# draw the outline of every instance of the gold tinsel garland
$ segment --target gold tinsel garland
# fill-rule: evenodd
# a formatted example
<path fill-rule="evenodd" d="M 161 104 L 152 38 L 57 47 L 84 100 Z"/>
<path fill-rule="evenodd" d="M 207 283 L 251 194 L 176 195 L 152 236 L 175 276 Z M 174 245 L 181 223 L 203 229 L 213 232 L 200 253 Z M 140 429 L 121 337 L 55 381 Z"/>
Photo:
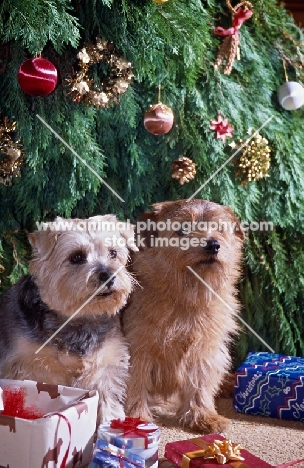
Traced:
<path fill-rule="evenodd" d="M 191 159 L 186 157 L 183 157 L 173 161 L 171 167 L 174 172 L 172 174 L 172 178 L 174 178 L 178 179 L 181 185 L 182 185 L 189 182 L 195 178 L 196 170 L 196 165 Z"/>
<path fill-rule="evenodd" d="M 241 184 L 244 186 L 253 181 L 259 180 L 263 178 L 269 177 L 270 161 L 271 163 L 270 155 L 271 151 L 267 139 L 262 137 L 259 133 L 256 133 L 249 143 L 242 148 L 241 155 L 234 163 L 236 167 L 236 176 L 241 180 Z M 239 140 L 238 144 L 234 142 L 229 145 L 234 149 L 240 148 L 243 144 L 243 140 Z M 248 134 L 252 136 L 253 130 L 249 129 Z"/>
<path fill-rule="evenodd" d="M 24 159 L 24 154 L 20 140 L 17 136 L 16 129 L 16 122 L 10 122 L 8 117 L 0 118 L 0 183 L 8 186 L 12 184 L 12 178 L 20 176 L 20 168 L 23 163 Z"/>
<path fill-rule="evenodd" d="M 134 77 L 131 64 L 125 60 L 120 52 L 119 53 L 112 43 L 104 39 L 97 38 L 95 46 L 92 42 L 86 44 L 77 55 L 80 69 L 73 78 L 69 79 L 68 82 L 71 87 L 71 95 L 74 101 L 79 102 L 84 102 L 89 105 L 93 105 L 98 108 L 101 107 L 108 107 L 111 102 L 118 104 L 120 96 L 124 94 Z M 100 86 L 89 77 L 89 70 L 92 65 L 103 62 L 109 69 L 109 73 L 100 82 Z"/>

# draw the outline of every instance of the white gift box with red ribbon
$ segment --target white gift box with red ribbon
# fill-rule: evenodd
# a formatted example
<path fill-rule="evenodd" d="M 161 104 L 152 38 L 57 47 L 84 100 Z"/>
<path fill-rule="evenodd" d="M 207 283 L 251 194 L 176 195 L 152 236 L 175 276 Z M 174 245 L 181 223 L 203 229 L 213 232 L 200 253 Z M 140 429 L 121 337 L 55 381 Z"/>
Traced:
<path fill-rule="evenodd" d="M 114 420 L 101 424 L 98 428 L 97 435 L 98 439 L 104 440 L 109 443 L 119 448 L 123 448 L 136 455 L 142 457 L 145 461 L 145 468 L 158 468 L 158 449 L 161 433 L 159 427 L 152 423 L 144 421 L 139 418 L 126 417 L 124 420 Z"/>
<path fill-rule="evenodd" d="M 82 467 L 88 465 L 93 446 L 93 441 L 96 424 L 98 400 L 98 391 L 89 391 L 82 389 L 46 384 L 27 380 L 23 381 L 0 379 L 0 389 L 18 388 L 25 389 L 25 406 L 33 405 L 45 415 L 41 418 L 32 420 L 9 416 L 0 413 L 0 466 L 8 468 L 51 468 L 55 467 L 66 468 Z M 0 408 L 3 408 L 3 392 L 0 391 Z"/>

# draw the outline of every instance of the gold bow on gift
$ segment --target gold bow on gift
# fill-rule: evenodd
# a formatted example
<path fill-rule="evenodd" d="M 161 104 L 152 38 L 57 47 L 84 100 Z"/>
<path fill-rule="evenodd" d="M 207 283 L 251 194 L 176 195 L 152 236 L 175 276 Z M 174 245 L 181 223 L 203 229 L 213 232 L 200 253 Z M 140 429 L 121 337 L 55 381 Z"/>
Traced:
<path fill-rule="evenodd" d="M 217 461 L 217 463 L 222 465 L 229 462 L 229 466 L 236 468 L 248 468 L 248 466 L 241 462 L 245 459 L 240 455 L 240 451 L 241 447 L 240 444 L 233 444 L 229 441 L 225 439 L 223 440 L 216 440 L 212 443 L 208 443 L 203 440 L 199 438 L 190 439 L 190 443 L 191 442 L 203 449 L 183 454 L 181 468 L 189 468 L 191 459 L 201 457 L 205 459 L 215 458 Z"/>

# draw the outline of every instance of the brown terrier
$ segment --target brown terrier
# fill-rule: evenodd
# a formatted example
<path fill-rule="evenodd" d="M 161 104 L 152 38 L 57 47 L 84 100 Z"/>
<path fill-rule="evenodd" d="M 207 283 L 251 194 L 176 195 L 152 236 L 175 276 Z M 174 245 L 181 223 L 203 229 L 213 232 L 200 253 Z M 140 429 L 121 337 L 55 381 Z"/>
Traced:
<path fill-rule="evenodd" d="M 130 344 L 131 363 L 127 397 L 127 414 L 152 420 L 151 408 L 159 396 L 165 401 L 174 395 L 180 397 L 176 412 L 181 424 L 195 430 L 204 430 L 221 433 L 227 427 L 229 420 L 217 414 L 214 401 L 222 380 L 230 365 L 229 344 L 238 327 L 236 321 L 239 306 L 236 296 L 236 283 L 240 275 L 240 265 L 244 235 L 238 220 L 229 208 L 207 201 L 199 200 L 179 201 L 154 204 L 152 212 L 145 214 L 137 224 L 137 232 L 141 233 L 136 242 L 141 249 L 135 256 L 133 269 L 143 289 L 136 289 L 123 315 L 123 326 L 126 337 Z"/>
<path fill-rule="evenodd" d="M 33 257 L 30 263 L 30 274 L 23 277 L 2 296 L 0 303 L 0 378 L 28 379 L 49 384 L 58 384 L 82 388 L 88 390 L 96 389 L 99 393 L 99 404 L 98 421 L 124 417 L 123 403 L 125 394 L 126 378 L 128 374 L 129 356 L 127 343 L 122 334 L 117 314 L 125 304 L 132 289 L 133 278 L 125 268 L 129 252 L 128 247 L 135 250 L 133 229 L 125 223 L 119 222 L 114 215 L 95 216 L 86 220 L 57 218 L 55 222 L 42 224 L 39 229 L 28 236 L 33 250 Z M 37 389 L 44 389 L 40 384 Z"/>

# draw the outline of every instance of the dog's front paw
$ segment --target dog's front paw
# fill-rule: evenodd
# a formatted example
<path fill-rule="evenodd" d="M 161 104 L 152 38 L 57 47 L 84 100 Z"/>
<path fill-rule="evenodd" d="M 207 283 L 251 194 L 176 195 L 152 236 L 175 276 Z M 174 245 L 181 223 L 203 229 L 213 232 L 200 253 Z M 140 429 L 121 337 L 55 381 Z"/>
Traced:
<path fill-rule="evenodd" d="M 134 405 L 130 407 L 127 406 L 126 412 L 128 416 L 133 417 L 139 418 L 145 421 L 153 422 L 153 417 L 148 407 L 146 407 L 138 405 Z"/>
<path fill-rule="evenodd" d="M 201 409 L 198 411 L 193 411 L 189 410 L 180 420 L 182 425 L 195 431 L 200 431 L 210 433 L 221 433 L 226 431 L 229 427 L 231 423 L 230 420 L 218 414 L 214 411 L 206 410 L 205 411 Z"/>
<path fill-rule="evenodd" d="M 108 404 L 103 404 L 99 403 L 98 411 L 97 416 L 97 425 L 101 424 L 101 423 L 110 421 L 114 419 L 119 419 L 124 420 L 125 418 L 125 413 L 122 405 L 117 403 L 117 404 L 112 406 Z"/>
<path fill-rule="evenodd" d="M 144 421 L 153 422 L 154 419 L 151 413 L 142 411 L 136 411 L 134 412 L 128 412 L 127 415 L 131 417 L 138 418 L 139 418 Z"/>

